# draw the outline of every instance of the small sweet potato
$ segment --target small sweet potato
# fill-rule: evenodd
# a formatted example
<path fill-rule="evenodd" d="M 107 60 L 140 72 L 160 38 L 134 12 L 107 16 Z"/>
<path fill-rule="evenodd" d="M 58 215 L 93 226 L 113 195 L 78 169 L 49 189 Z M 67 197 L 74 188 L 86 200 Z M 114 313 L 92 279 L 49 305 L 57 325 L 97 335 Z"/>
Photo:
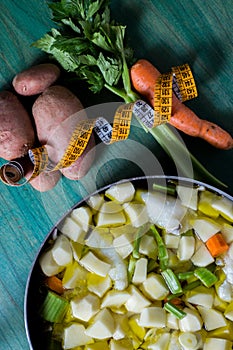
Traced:
<path fill-rule="evenodd" d="M 50 157 L 55 164 L 61 159 L 67 147 L 77 123 L 88 118 L 87 117 L 85 111 L 79 99 L 68 89 L 62 86 L 55 85 L 48 88 L 37 98 L 33 105 L 32 110 L 35 122 L 38 138 L 41 144 L 47 144 L 47 148 L 49 152 Z M 76 162 L 73 163 L 71 167 L 62 170 L 63 175 L 71 179 L 79 179 L 85 175 L 89 169 L 94 159 L 94 149 L 95 143 L 93 134 L 86 149 Z"/>
<path fill-rule="evenodd" d="M 26 110 L 19 100 L 14 94 L 9 91 L 2 91 L 0 94 L 0 157 L 5 159 L 10 160 L 24 156 L 27 152 L 33 145 L 35 140 L 35 135 L 33 127 L 31 121 L 30 117 Z"/>
<path fill-rule="evenodd" d="M 39 94 L 43 92 L 47 88 L 53 84 L 60 76 L 60 71 L 59 67 L 54 64 L 50 63 L 42 63 L 44 64 L 39 64 L 31 67 L 17 74 L 13 79 L 12 84 L 16 92 L 21 95 L 28 96 Z"/>
<path fill-rule="evenodd" d="M 55 187 L 56 183 L 57 184 L 61 177 L 61 175 L 60 171 L 55 171 L 53 172 L 45 173 L 45 172 L 40 174 L 40 175 L 30 181 L 29 184 L 35 189 L 40 192 L 45 192 L 50 190 Z"/>

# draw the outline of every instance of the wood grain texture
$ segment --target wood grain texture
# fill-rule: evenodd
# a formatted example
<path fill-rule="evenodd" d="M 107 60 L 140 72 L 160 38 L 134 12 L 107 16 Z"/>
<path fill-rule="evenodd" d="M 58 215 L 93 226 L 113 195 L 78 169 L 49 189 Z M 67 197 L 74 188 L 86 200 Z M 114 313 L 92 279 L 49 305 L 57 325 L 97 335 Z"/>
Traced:
<path fill-rule="evenodd" d="M 128 141 L 108 146 L 99 145 L 94 165 L 82 181 L 70 181 L 63 178 L 54 189 L 46 193 L 39 193 L 27 185 L 20 188 L 11 188 L 0 183 L 0 312 L 0 349 L 9 350 L 25 350 L 29 349 L 24 328 L 23 305 L 26 280 L 36 253 L 49 230 L 68 209 L 88 193 L 115 180 L 141 174 L 141 166 L 146 167 L 145 159 L 152 157 L 154 162 L 151 170 L 156 174 L 163 172 L 173 174 L 176 170 L 155 141 L 135 124 Z M 189 106 L 201 117 L 217 123 L 233 134 L 232 110 L 233 94 L 233 52 L 232 33 L 233 9 L 231 0 L 141 0 L 118 0 L 112 2 L 113 15 L 120 22 L 127 25 L 128 39 L 138 58 L 144 57 L 150 60 L 163 72 L 169 70 L 171 66 L 187 62 L 191 65 L 196 79 L 199 95 L 197 99 L 189 102 Z M 1 65 L 0 76 L 0 89 L 11 88 L 12 77 L 18 72 L 44 58 L 40 51 L 30 47 L 31 43 L 43 35 L 52 26 L 45 0 L 12 0 L 8 1 L 0 0 L 0 61 Z M 206 167 L 229 186 L 228 192 L 233 193 L 233 152 L 216 150 L 202 141 L 181 135 L 188 147 Z M 95 97 L 93 101 L 103 101 L 103 96 Z"/>

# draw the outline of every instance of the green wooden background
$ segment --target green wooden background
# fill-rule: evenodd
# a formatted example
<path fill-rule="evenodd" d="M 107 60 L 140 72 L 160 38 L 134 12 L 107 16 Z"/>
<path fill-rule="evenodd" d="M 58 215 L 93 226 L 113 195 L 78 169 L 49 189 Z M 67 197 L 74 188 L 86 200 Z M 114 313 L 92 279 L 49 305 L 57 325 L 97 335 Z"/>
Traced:
<path fill-rule="evenodd" d="M 141 174 L 135 159 L 143 159 L 146 150 L 151 151 L 158 160 L 159 166 L 154 169 L 154 173 L 164 172 L 172 175 L 176 170 L 171 161 L 152 138 L 135 125 L 128 141 L 115 145 L 98 148 L 96 160 L 91 170 L 81 182 L 62 179 L 54 189 L 46 193 L 39 193 L 27 185 L 20 188 L 10 188 L 0 182 L 0 349 L 9 350 L 25 350 L 29 348 L 25 334 L 23 309 L 25 285 L 31 264 L 46 234 L 62 215 L 75 203 L 89 191 L 118 179 Z M 233 4 L 231 0 L 118 0 L 111 3 L 113 15 L 119 22 L 127 25 L 130 44 L 135 50 L 135 55 L 139 58 L 144 57 L 151 60 L 163 73 L 172 66 L 188 62 L 193 70 L 200 96 L 188 104 L 199 116 L 217 123 L 233 135 L 232 109 L 233 95 L 233 43 L 232 38 L 233 16 Z M 39 50 L 30 47 L 31 43 L 43 35 L 51 26 L 50 13 L 44 0 L 0 0 L 0 90 L 10 89 L 13 76 L 24 68 L 46 59 Z M 233 194 L 233 151 L 223 151 L 215 149 L 201 140 L 188 137 L 180 134 L 186 145 L 208 170 L 228 185 L 227 193 Z M 100 95 L 84 101 L 87 105 L 105 101 L 114 101 L 114 96 Z M 21 99 L 30 107 L 31 99 Z M 80 91 L 75 85 L 74 90 Z"/>

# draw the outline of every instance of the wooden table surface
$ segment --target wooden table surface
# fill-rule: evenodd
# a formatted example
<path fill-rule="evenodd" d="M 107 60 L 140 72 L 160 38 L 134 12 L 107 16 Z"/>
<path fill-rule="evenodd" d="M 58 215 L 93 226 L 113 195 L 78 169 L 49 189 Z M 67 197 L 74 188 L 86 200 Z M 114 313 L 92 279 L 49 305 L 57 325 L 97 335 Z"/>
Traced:
<path fill-rule="evenodd" d="M 45 236 L 62 215 L 74 204 L 90 191 L 113 181 L 141 174 L 138 158 L 143 160 L 144 151 L 150 150 L 161 166 L 151 171 L 156 174 L 161 171 L 173 175 L 176 170 L 171 161 L 152 138 L 139 128 L 134 127 L 129 140 L 116 145 L 99 147 L 95 163 L 90 171 L 82 181 L 71 181 L 63 178 L 53 190 L 45 193 L 40 193 L 32 189 L 29 184 L 19 188 L 12 188 L 0 183 L 0 314 L 0 350 L 29 350 L 24 325 L 24 296 L 27 277 L 34 258 Z M 199 97 L 189 102 L 189 106 L 201 117 L 217 123 L 233 135 L 232 103 L 233 99 L 233 44 L 232 40 L 233 12 L 232 0 L 117 0 L 112 2 L 113 16 L 122 23 L 126 24 L 131 46 L 135 48 L 135 56 L 148 58 L 164 73 L 172 66 L 188 62 L 193 70 L 199 93 Z M 14 75 L 23 69 L 44 59 L 44 55 L 38 50 L 30 47 L 31 43 L 40 37 L 51 28 L 50 13 L 44 0 L 0 0 L 0 60 L 1 64 L 0 75 L 0 90 L 11 89 L 11 82 Z M 223 151 L 215 149 L 203 141 L 180 134 L 189 149 L 209 171 L 229 186 L 225 191 L 233 195 L 233 151 Z M 95 103 L 104 100 L 104 96 L 95 97 Z M 114 97 L 110 97 L 110 101 L 114 101 Z"/>

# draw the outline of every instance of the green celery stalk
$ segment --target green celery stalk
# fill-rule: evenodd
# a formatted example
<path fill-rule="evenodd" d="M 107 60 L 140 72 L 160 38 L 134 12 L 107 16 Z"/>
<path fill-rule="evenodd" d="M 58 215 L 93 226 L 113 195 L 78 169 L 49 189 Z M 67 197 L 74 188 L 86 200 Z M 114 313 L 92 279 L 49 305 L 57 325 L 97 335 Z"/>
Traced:
<path fill-rule="evenodd" d="M 165 270 L 161 272 L 162 277 L 164 278 L 165 282 L 167 285 L 172 294 L 177 294 L 182 292 L 182 288 L 179 280 L 176 275 L 172 270 L 168 268 L 168 269 Z"/>
<path fill-rule="evenodd" d="M 41 316 L 46 320 L 50 322 L 54 322 L 58 323 L 62 322 L 63 319 L 67 311 L 67 310 L 69 303 L 66 299 L 60 296 L 53 292 L 49 291 L 41 307 L 40 312 Z"/>
<path fill-rule="evenodd" d="M 186 272 L 181 272 L 177 274 L 178 279 L 181 280 L 187 280 L 192 277 L 194 276 L 194 272 L 193 271 L 190 271 Z"/>
<path fill-rule="evenodd" d="M 175 316 L 175 317 L 179 319 L 179 320 L 185 317 L 186 315 L 186 313 L 182 310 L 180 309 L 170 302 L 166 302 L 164 305 L 164 309 Z"/>
<path fill-rule="evenodd" d="M 208 288 L 212 286 L 218 281 L 218 277 L 214 274 L 208 269 L 204 267 L 200 267 L 194 270 L 194 275 Z"/>
<path fill-rule="evenodd" d="M 158 246 L 158 258 L 160 263 L 160 267 L 162 271 L 166 269 L 168 265 L 169 258 L 167 249 L 165 244 L 162 238 L 159 233 L 155 227 L 156 226 L 151 226 L 150 229 L 153 234 Z"/>

